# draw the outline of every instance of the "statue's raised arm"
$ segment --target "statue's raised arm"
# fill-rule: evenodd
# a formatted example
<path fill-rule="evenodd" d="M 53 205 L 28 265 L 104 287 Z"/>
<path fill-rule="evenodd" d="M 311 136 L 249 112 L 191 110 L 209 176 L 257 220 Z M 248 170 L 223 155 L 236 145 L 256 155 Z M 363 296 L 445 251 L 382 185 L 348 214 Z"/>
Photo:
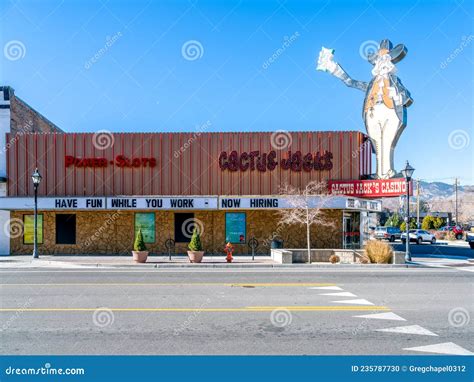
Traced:
<path fill-rule="evenodd" d="M 324 71 L 328 72 L 338 78 L 342 81 L 349 87 L 355 88 L 365 92 L 368 87 L 368 82 L 359 81 L 352 79 L 342 68 L 338 63 L 334 61 L 334 50 L 323 47 L 320 52 L 317 63 L 317 70 Z"/>

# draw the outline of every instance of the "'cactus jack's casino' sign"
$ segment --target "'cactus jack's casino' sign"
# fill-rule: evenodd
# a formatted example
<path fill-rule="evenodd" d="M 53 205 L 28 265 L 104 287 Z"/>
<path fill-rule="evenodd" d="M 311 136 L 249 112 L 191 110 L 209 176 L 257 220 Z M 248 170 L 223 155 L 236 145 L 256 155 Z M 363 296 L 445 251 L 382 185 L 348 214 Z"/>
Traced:
<path fill-rule="evenodd" d="M 396 178 L 392 179 L 366 180 L 342 181 L 328 181 L 329 192 L 332 194 L 341 195 L 370 198 L 391 197 L 395 197 L 406 194 L 407 190 L 407 184 L 404 178 Z M 412 195 L 412 187 L 410 181 L 410 195 Z"/>
<path fill-rule="evenodd" d="M 302 171 L 308 172 L 313 170 L 322 171 L 327 171 L 332 169 L 333 165 L 332 160 L 333 154 L 327 151 L 315 153 L 308 153 L 304 154 L 300 151 L 293 152 L 289 151 L 286 156 L 277 161 L 277 152 L 273 150 L 267 153 L 256 150 L 256 151 L 238 153 L 237 151 L 228 152 L 222 151 L 219 156 L 219 166 L 221 170 L 236 171 L 252 171 L 256 170 L 262 172 L 271 171 L 275 170 L 278 166 L 283 169 L 297 172 Z"/>

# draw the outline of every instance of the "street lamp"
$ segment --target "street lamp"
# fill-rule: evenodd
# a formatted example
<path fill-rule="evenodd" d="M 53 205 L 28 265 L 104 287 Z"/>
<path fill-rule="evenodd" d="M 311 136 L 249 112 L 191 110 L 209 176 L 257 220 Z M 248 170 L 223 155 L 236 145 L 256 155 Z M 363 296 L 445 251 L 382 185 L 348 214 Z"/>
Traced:
<path fill-rule="evenodd" d="M 407 210 L 406 217 L 406 241 L 405 260 L 406 262 L 411 261 L 411 257 L 410 253 L 409 244 L 410 240 L 409 239 L 410 207 L 409 202 L 410 192 L 410 182 L 412 178 L 413 173 L 415 169 L 411 166 L 407 160 L 405 168 L 401 171 L 406 181 L 406 195 L 407 205 L 406 212 Z"/>
<path fill-rule="evenodd" d="M 34 172 L 31 176 L 33 182 L 34 188 L 34 239 L 33 258 L 35 259 L 39 258 L 39 256 L 37 248 L 37 199 L 38 187 L 41 181 L 42 177 L 37 168 L 36 168 Z"/>

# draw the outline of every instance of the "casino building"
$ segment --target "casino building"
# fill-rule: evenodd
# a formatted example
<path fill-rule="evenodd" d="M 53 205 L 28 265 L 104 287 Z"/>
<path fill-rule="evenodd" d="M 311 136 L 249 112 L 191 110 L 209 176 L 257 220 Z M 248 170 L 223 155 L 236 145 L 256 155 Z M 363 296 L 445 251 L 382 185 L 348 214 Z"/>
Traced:
<path fill-rule="evenodd" d="M 369 216 L 382 208 L 380 200 L 357 197 L 361 181 L 371 173 L 372 148 L 365 134 L 354 131 L 337 132 L 325 131 L 299 132 L 210 132 L 200 131 L 185 133 L 114 133 L 103 131 L 92 133 L 65 133 L 15 95 L 12 88 L 0 86 L 0 135 L 2 150 L 0 161 L 0 255 L 32 253 L 34 192 L 31 176 L 36 167 L 43 177 L 38 190 L 38 238 L 40 254 L 130 254 L 136 230 L 141 229 L 151 255 L 167 253 L 166 243 L 175 242 L 174 253 L 185 253 L 193 226 L 197 225 L 202 233 L 202 242 L 206 253 L 222 254 L 225 243 L 231 240 L 238 255 L 250 253 L 249 243 L 252 238 L 258 242 L 257 253 L 268 253 L 272 238 L 278 237 L 286 248 L 301 248 L 306 246 L 305 228 L 299 226 L 278 226 L 277 209 L 291 208 L 288 195 L 281 195 L 281 187 L 288 184 L 302 188 L 311 180 L 328 181 L 331 190 L 347 194 L 334 196 L 325 207 L 324 214 L 332 224 L 312 226 L 312 245 L 317 248 L 358 248 L 366 238 Z"/>

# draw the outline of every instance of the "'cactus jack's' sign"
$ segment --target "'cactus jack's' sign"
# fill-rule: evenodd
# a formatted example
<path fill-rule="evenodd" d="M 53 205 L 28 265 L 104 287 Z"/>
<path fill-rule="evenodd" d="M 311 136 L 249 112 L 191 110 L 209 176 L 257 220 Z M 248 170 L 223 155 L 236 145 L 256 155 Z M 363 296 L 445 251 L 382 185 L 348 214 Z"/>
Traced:
<path fill-rule="evenodd" d="M 329 181 L 328 183 L 329 193 L 336 195 L 341 195 L 368 198 L 395 197 L 406 194 L 407 190 L 407 184 L 404 178 L 396 178 L 392 179 L 367 180 L 345 181 Z M 412 185 L 409 186 L 410 195 L 412 195 Z"/>
<path fill-rule="evenodd" d="M 278 160 L 276 151 L 273 150 L 267 153 L 256 150 L 256 151 L 238 153 L 236 150 L 229 153 L 225 151 L 221 152 L 219 156 L 219 166 L 221 170 L 236 171 L 258 171 L 263 172 L 275 170 L 279 166 L 285 170 L 289 170 L 298 172 L 303 171 L 309 172 L 314 170 L 321 171 L 327 171 L 332 169 L 333 165 L 332 160 L 333 154 L 328 151 L 313 153 L 308 153 L 304 154 L 300 151 L 293 152 L 289 151 L 286 156 Z"/>

